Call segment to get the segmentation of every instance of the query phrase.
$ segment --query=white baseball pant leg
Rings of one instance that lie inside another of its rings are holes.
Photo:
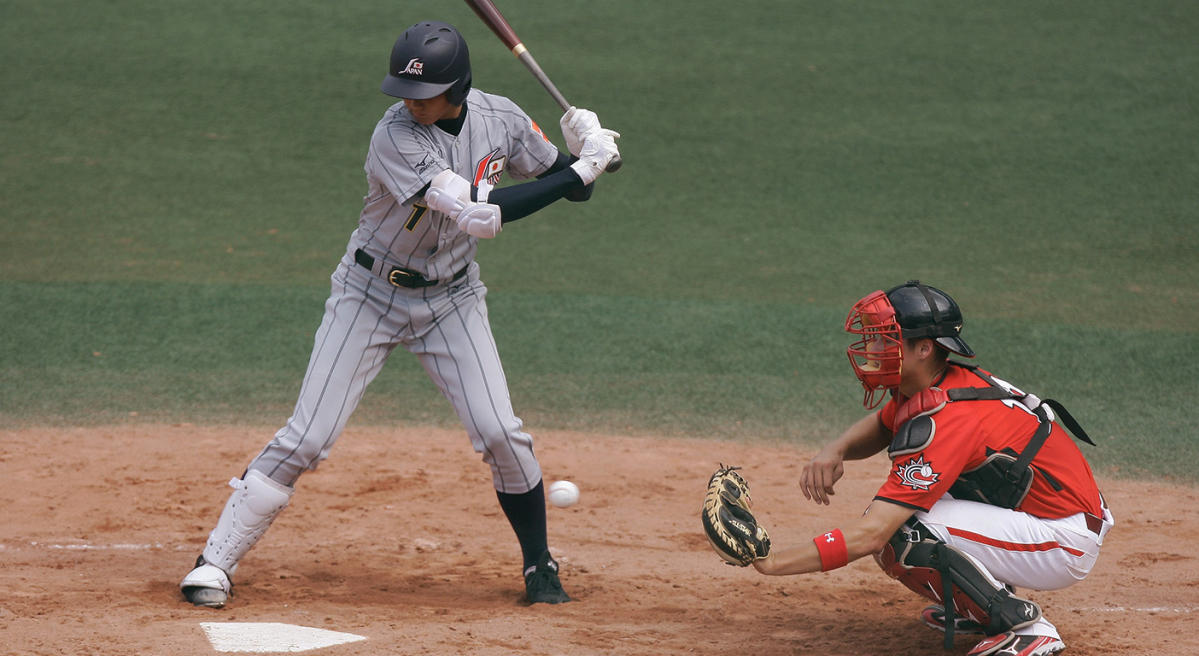
[[[408,350],[417,355],[429,376],[452,405],[468,434],[475,450],[491,468],[495,490],[509,494],[522,494],[532,489],[541,481],[542,473],[534,454],[532,437],[522,430],[523,422],[514,414],[506,378],[490,325],[485,297],[487,290],[478,277],[477,266],[472,265],[471,271],[461,285],[449,287],[448,293],[429,299],[427,304],[412,309],[415,322],[428,326],[428,330],[405,343]]]
[[[532,449],[532,440],[512,410],[506,381],[488,321],[484,285],[479,279],[476,263],[459,283],[416,289],[398,288],[346,260],[333,276],[333,288],[318,332],[307,372],[292,417],[250,466],[286,485],[292,485],[305,470],[315,468],[328,454],[369,385],[398,343],[417,355],[427,372],[458,413],[475,449],[491,467],[495,489],[516,495],[534,488],[542,476]]]
[[[1052,590],[1067,587],[1085,578],[1095,564],[1103,538],[1114,523],[1106,507],[1100,534],[1090,531],[1083,513],[1056,520],[1042,519],[1029,514],[976,502],[957,500],[946,495],[927,512],[917,512],[914,516],[941,540],[975,558],[995,579],[1013,586],[1039,590]],[[1019,634],[1044,635],[1060,638],[1056,627],[1045,618],[1015,632]]]

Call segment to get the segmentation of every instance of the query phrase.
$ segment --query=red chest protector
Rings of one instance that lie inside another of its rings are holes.
[[[1032,463],[1051,431],[1053,422],[1045,406],[1051,407],[1065,426],[1079,439],[1093,445],[1090,438],[1063,406],[1052,399],[1041,400],[1034,395],[1012,390],[1000,384],[976,366],[950,361],[951,365],[965,368],[987,383],[987,387],[964,387],[945,390],[937,387],[926,388],[897,408],[894,423],[896,430],[888,450],[891,458],[923,450],[933,438],[936,426],[932,416],[950,402],[992,400],[1011,400],[1021,403],[1038,418],[1038,427],[1021,453],[1008,448],[998,451],[988,448],[985,461],[977,467],[961,473],[948,492],[955,498],[981,502],[1010,509],[1018,507],[1027,495],[1038,472],[1056,490],[1062,489],[1061,484]]]

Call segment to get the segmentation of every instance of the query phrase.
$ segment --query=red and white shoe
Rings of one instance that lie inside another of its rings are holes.
[[[1065,644],[1060,639],[1048,636],[1026,635],[1018,635],[1010,631],[989,637],[981,641],[969,652],[967,656],[1047,656],[1061,652],[1065,649]]]

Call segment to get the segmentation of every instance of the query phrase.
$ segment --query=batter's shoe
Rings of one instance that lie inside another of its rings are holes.
[[[1047,656],[1061,652],[1065,649],[1065,644],[1060,639],[1048,636],[1026,635],[1018,635],[1010,631],[989,637],[980,642],[969,652],[967,656]]]
[[[925,608],[920,615],[922,621],[928,626],[943,632],[946,630],[944,605],[932,605]],[[985,635],[985,631],[983,626],[967,618],[955,616],[954,621],[954,635]]]
[[[526,597],[530,604],[541,603],[556,604],[572,601],[563,589],[558,574],[558,564],[552,558],[548,550],[539,559],[537,564],[525,570]]]
[[[216,608],[223,607],[231,594],[232,584],[227,574],[222,569],[207,563],[201,555],[197,560],[194,569],[185,576],[180,585],[181,591],[186,600],[197,606]]]

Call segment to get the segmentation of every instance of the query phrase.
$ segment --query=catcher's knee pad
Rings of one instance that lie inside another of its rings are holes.
[[[915,519],[910,519],[874,558],[886,573],[917,593],[945,606],[948,624],[952,622],[954,615],[965,617],[983,626],[986,634],[991,635],[1027,626],[1041,618],[1041,608],[1032,601],[1015,596],[971,556],[939,540],[930,530]]]
[[[275,481],[257,470],[248,470],[242,479],[231,479],[230,485],[234,490],[227,502],[202,554],[204,561],[230,574],[235,570],[239,561],[262,536],[278,514],[287,506],[294,490]]]

